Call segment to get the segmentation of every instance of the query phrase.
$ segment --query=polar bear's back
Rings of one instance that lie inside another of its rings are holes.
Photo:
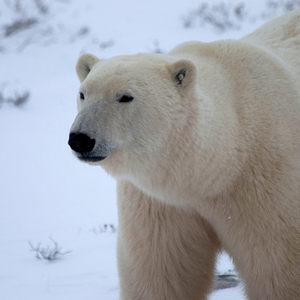
[[[252,33],[244,37],[243,40],[258,44],[268,48],[273,52],[281,57],[292,66],[295,67],[300,77],[300,13],[300,9],[298,9],[273,20]]]

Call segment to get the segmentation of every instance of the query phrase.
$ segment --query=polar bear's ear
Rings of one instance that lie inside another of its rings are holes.
[[[196,69],[195,65],[191,61],[183,59],[172,64],[171,68],[171,72],[173,80],[177,86],[182,91],[184,91],[188,86],[192,86],[196,79]]]
[[[80,81],[81,82],[83,82],[86,77],[93,67],[99,60],[97,57],[91,54],[90,54],[87,53],[80,56],[77,62],[76,69],[77,74]]]

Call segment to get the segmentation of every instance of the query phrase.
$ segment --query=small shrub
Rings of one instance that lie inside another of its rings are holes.
[[[265,10],[261,13],[261,18],[265,19],[269,19],[277,15],[279,15],[300,8],[300,0],[270,0],[266,2],[266,6]]]
[[[252,15],[246,5],[246,1],[234,4],[224,1],[217,4],[212,4],[204,1],[200,6],[192,11],[183,18],[183,25],[187,28],[198,26],[204,27],[209,26],[218,32],[223,33],[228,30],[239,30],[245,22],[252,22],[263,19],[270,19],[293,10],[300,8],[300,0],[269,0],[265,2],[265,7],[261,12],[256,15]]]
[[[28,101],[30,94],[27,90],[26,92],[20,93],[16,93],[14,97],[8,97],[7,100],[8,103],[12,103],[13,105],[17,107],[22,106]]]
[[[81,26],[83,27],[80,27],[77,31],[72,34],[71,33],[70,41],[73,42],[79,38],[80,38],[84,37],[90,33],[90,31],[89,27],[85,26]]]
[[[165,52],[161,49],[160,44],[158,40],[155,40],[154,43],[154,48],[152,52],[159,54],[161,54]]]
[[[49,8],[48,7],[44,2],[43,0],[34,0],[34,2],[40,14],[47,14],[49,12]]]
[[[100,49],[103,50],[104,50],[113,46],[114,45],[114,41],[113,40],[109,40],[106,42],[101,42],[99,45]]]
[[[229,3],[225,2],[221,2],[218,4],[210,4],[204,1],[199,7],[183,18],[184,25],[186,28],[193,27],[197,25],[204,26],[211,26],[220,32],[224,32],[229,29],[239,29],[241,26],[241,22],[243,22],[246,15],[246,7],[244,3],[240,3],[233,5]]]
[[[79,28],[71,26],[67,24],[57,22],[56,18],[53,18],[53,14],[62,14],[67,8],[68,1],[60,0],[5,0],[5,5],[1,9],[1,15],[9,15],[10,19],[0,18],[0,37],[1,41],[0,48],[2,52],[4,48],[7,52],[12,48],[19,52],[23,51],[27,46],[34,44],[39,44],[43,46],[59,42],[60,40],[73,42],[77,39],[89,34],[89,29],[86,25]]]
[[[30,97],[30,92],[28,91],[15,91],[12,93],[4,93],[4,89],[2,85],[3,90],[1,91],[0,89],[0,107],[4,104],[11,104],[15,106],[16,107],[20,107],[25,105],[28,101]]]
[[[103,224],[105,225],[95,227],[90,231],[94,232],[95,234],[104,233],[114,233],[118,230],[117,229],[113,224]]]
[[[27,29],[31,27],[36,24],[37,24],[38,20],[35,18],[26,18],[24,19],[19,19],[14,21],[10,24],[4,25],[3,30],[4,28],[4,33],[5,37],[8,37],[19,32]]]
[[[52,246],[48,246],[44,247],[40,243],[35,246],[30,242],[29,243],[31,249],[30,250],[30,251],[35,252],[35,257],[40,260],[46,260],[51,261],[59,259],[62,256],[68,254],[73,251],[68,251],[62,252],[62,247],[59,246],[58,243],[51,238],[50,239],[53,244]]]
[[[23,7],[26,7],[28,3],[26,3],[26,1],[23,0],[23,6],[21,2],[21,0],[5,0],[5,3],[7,7],[8,7],[14,12],[18,14],[22,14],[22,15],[26,14],[26,9]],[[32,0],[31,2],[33,3],[37,10],[40,14],[47,14],[49,11],[49,7],[46,5],[44,0]],[[25,6],[24,3],[24,1],[25,2]]]

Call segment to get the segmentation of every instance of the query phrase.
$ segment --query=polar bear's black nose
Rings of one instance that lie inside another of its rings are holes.
[[[79,153],[90,152],[93,150],[95,143],[95,139],[90,138],[88,135],[81,133],[70,133],[68,143],[72,150]]]

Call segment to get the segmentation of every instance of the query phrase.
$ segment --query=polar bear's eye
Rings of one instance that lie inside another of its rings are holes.
[[[84,95],[81,91],[79,94],[80,99],[83,100],[85,99]]]
[[[176,76],[176,81],[177,79],[178,84],[181,84],[185,76],[185,70],[181,70]]]
[[[119,99],[118,101],[121,103],[126,103],[131,101],[135,98],[133,96],[129,95],[122,95]]]

